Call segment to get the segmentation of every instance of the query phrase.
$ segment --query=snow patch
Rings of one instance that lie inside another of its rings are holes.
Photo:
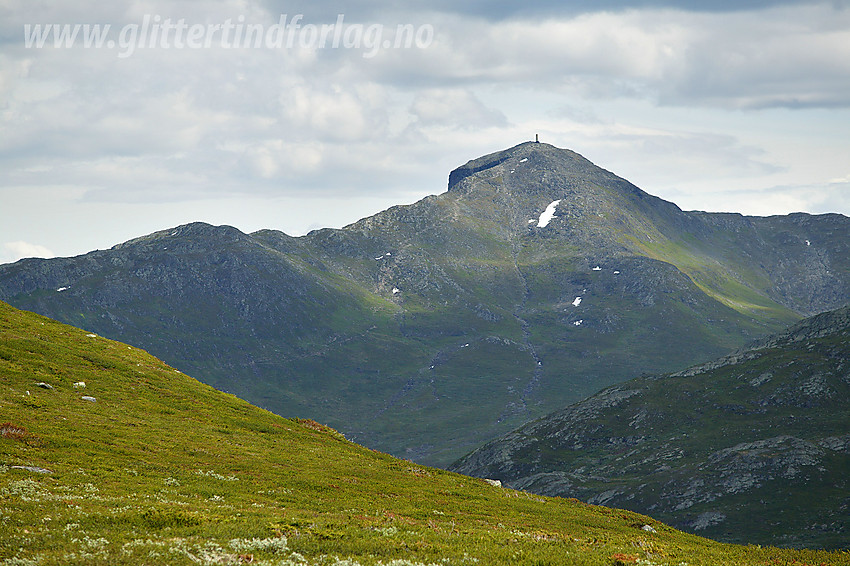
[[[598,266],[596,266],[591,270],[596,271],[601,271],[602,269],[601,267],[597,265]]]
[[[573,321],[573,325],[577,327],[582,325],[583,321],[584,320],[578,320],[574,322]]]
[[[524,158],[519,161],[520,163],[524,163],[528,161],[528,158]]]
[[[56,292],[62,292],[68,289],[70,287],[68,287],[63,286],[63,287],[58,288],[57,287]]]
[[[401,292],[401,290],[395,287],[392,290],[392,294],[395,295]]]
[[[582,297],[578,296],[580,297],[576,297],[572,303],[572,305],[576,307],[579,306],[582,301]]]
[[[616,275],[621,273],[619,272],[621,271],[616,270],[612,273]]]
[[[544,211],[539,217],[537,227],[542,228],[547,226],[555,216],[555,211],[561,200],[555,200],[548,205]]]
[[[810,240],[805,240],[806,246],[811,246],[811,244]]]
[[[536,222],[537,221],[533,219],[529,219],[528,222],[528,224],[532,224]]]
[[[92,338],[96,338],[97,336],[96,334],[90,333],[91,334],[86,334],[87,337]]]

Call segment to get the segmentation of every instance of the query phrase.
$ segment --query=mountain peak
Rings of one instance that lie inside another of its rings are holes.
[[[457,168],[449,174],[448,191],[463,191],[466,186],[461,182],[468,178],[482,172],[493,170],[492,174],[502,174],[506,172],[516,172],[518,167],[529,163],[531,167],[551,165],[555,162],[580,164],[584,170],[597,167],[580,155],[570,150],[558,148],[550,144],[528,141],[517,145],[513,147],[476,158]]]
[[[677,235],[691,220],[674,204],[648,194],[628,181],[596,165],[576,152],[544,143],[525,142],[513,147],[473,159],[450,173],[447,198],[456,202],[471,216],[491,221],[495,230],[505,234],[505,228],[515,235],[537,234],[536,229],[544,230],[547,237],[557,235],[575,245],[579,242],[597,249],[622,250],[624,245],[621,234],[627,234],[635,241],[656,241],[664,234]]]
[[[168,239],[178,239],[182,241],[193,241],[202,242],[207,241],[232,242],[249,239],[249,237],[236,228],[226,225],[217,226],[202,222],[192,222],[175,227],[157,231],[147,235],[135,238],[113,246],[113,250],[125,249],[140,245],[148,245]]]
[[[496,193],[521,199],[513,204],[527,205],[534,209],[559,199],[590,212],[604,215],[611,211],[612,207],[624,210],[636,207],[644,210],[662,208],[666,214],[681,212],[675,205],[647,193],[628,181],[599,166],[574,151],[539,142],[524,142],[516,146],[471,160],[449,173],[448,194],[489,197]]]
[[[270,230],[246,235],[234,228],[197,223],[180,226],[78,258],[31,261],[0,267],[0,299],[77,324],[98,335],[117,337],[148,348],[181,369],[282,414],[315,415],[376,448],[428,463],[447,463],[480,442],[641,372],[665,373],[711,360],[807,313],[841,307],[850,295],[850,219],[813,217],[758,219],[686,213],[570,151],[547,144],[525,143],[471,161],[454,173],[452,190],[411,204],[396,206],[341,229],[323,229],[295,239]],[[335,402],[344,390],[346,403]]]

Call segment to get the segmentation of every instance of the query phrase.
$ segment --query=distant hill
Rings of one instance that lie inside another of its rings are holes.
[[[498,478],[517,488],[548,495],[557,495],[642,512],[686,530],[723,541],[796,546],[850,548],[850,307],[805,319],[788,330],[755,343],[751,347],[721,359],[674,374],[642,377],[607,389],[586,400],[531,423],[480,448],[453,466],[454,470],[483,477]]]
[[[682,211],[570,151],[544,144],[526,143],[469,162],[450,173],[448,191],[407,206],[397,206],[338,230],[324,229],[296,238],[269,229],[246,235],[233,228],[190,223],[75,258],[24,260],[0,267],[0,299],[148,350],[183,371],[277,413],[319,419],[369,446],[424,463],[446,465],[475,447],[528,421],[639,374],[675,371],[714,358],[809,315],[845,305],[850,292],[850,219],[840,215],[793,215],[764,218]]]
[[[398,566],[472,564],[505,565],[575,564],[609,566],[613,564],[731,564],[850,564],[848,555],[723,545],[679,532],[641,515],[503,489],[475,479],[397,459],[348,442],[339,433],[312,420],[286,420],[193,380],[140,350],[0,303],[0,563],[6,565],[57,565],[98,564],[149,565],[246,564],[318,566]]]

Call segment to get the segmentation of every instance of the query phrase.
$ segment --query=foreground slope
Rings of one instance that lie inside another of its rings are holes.
[[[850,547],[850,307],[809,318],[779,334],[755,343],[751,348],[713,362],[670,375],[639,378],[608,389],[580,403],[525,426],[477,450],[452,467],[457,471],[505,480],[512,486],[541,494],[577,497],[587,501],[639,511],[685,529],[724,541],[819,547]]]
[[[366,445],[425,463],[446,465],[473,448],[524,423],[643,372],[671,372],[714,358],[810,314],[842,306],[850,295],[850,218],[836,215],[753,218],[730,214],[690,213],[649,194],[573,152],[544,144],[527,143],[471,161],[450,173],[448,191],[410,205],[394,207],[339,230],[318,230],[297,239],[269,229],[248,235],[233,228],[192,223],[79,257],[23,261],[0,267],[0,300],[142,347],[179,369],[279,414],[318,418]]]
[[[796,552],[728,546],[682,533],[640,515],[498,488],[483,481],[417,465],[360,447],[318,423],[283,419],[192,380],[144,352],[0,303],[0,413],[5,421],[0,426],[0,564],[134,564],[384,564],[617,564],[645,560],[642,564],[850,564],[850,556],[823,552]]]

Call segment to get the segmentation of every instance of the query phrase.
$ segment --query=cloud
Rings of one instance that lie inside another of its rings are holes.
[[[850,62],[844,46],[850,44],[850,10],[842,10],[827,4],[776,7],[759,11],[707,13],[652,9],[617,12],[595,12],[546,20],[516,19],[500,21],[440,19],[436,24],[436,43],[423,54],[415,54],[424,60],[416,67],[423,76],[418,80],[470,87],[479,84],[523,85],[588,98],[645,98],[661,104],[730,108],[799,107],[850,107]],[[398,71],[391,52],[378,63],[386,61],[388,74]]]
[[[214,25],[243,16],[247,22],[271,26],[283,15],[304,14],[304,24],[333,24],[340,6],[326,1],[150,0],[103,4],[90,0],[56,4],[9,0],[0,6],[0,188],[15,193],[15,216],[30,215],[31,223],[0,219],[0,240],[38,241],[44,219],[44,188],[61,186],[66,198],[53,206],[50,224],[103,224],[108,214],[143,208],[152,219],[201,219],[201,212],[224,224],[238,199],[284,207],[301,227],[346,220],[353,200],[378,207],[444,190],[448,171],[470,159],[535,137],[577,151],[654,193],[682,194],[684,205],[705,208],[718,184],[733,188],[773,187],[779,195],[796,195],[808,180],[846,175],[847,137],[834,124],[846,123],[850,109],[850,13],[845,2],[645,0],[522,3],[436,0],[425,8],[362,0],[345,3],[347,23],[432,25],[435,35],[428,48],[382,49],[366,58],[363,49],[325,48],[139,48],[123,59],[115,49],[55,48],[25,49],[22,36],[24,23],[110,23],[115,27],[138,24],[148,15]],[[761,200],[775,205],[848,206],[835,188],[821,201]],[[312,206],[309,212],[288,211],[298,202],[334,202],[343,210],[331,218],[327,206]],[[103,245],[113,245],[120,238],[103,234]],[[61,245],[45,241],[48,246],[67,254]],[[257,216],[258,204],[242,217]],[[13,217],[10,206],[0,212]]]
[[[741,213],[749,215],[764,216],[775,215],[779,209],[782,213],[805,212],[816,214],[833,213],[838,210],[850,211],[850,182],[827,182],[804,185],[789,185],[767,186],[753,189],[715,190],[708,195],[702,194],[703,199],[714,203],[713,207],[699,207],[704,210]],[[694,195],[683,195],[683,201],[688,201]]]
[[[44,246],[23,241],[3,242],[2,251],[0,255],[0,263],[11,263],[23,258],[37,257],[38,258],[51,258],[56,257],[54,253]]]
[[[699,0],[577,0],[566,2],[559,0],[540,0],[521,2],[510,0],[469,0],[463,3],[450,0],[432,0],[422,14],[435,13],[444,14],[454,17],[470,17],[491,22],[520,18],[531,19],[570,17],[591,12],[619,12],[642,9],[672,9],[691,12],[708,13],[735,12],[757,10],[780,6],[800,6],[818,4],[820,0],[715,0],[711,1]],[[262,3],[269,12],[301,13],[317,19],[333,19],[340,11],[339,5],[311,0],[267,0]],[[377,19],[400,13],[409,13],[410,9],[399,11],[398,3],[391,0],[357,0],[346,2],[344,11],[349,17],[363,19]],[[847,0],[835,0],[832,5],[843,8],[848,5]]]
[[[485,106],[471,91],[464,89],[430,89],[416,94],[409,110],[422,125],[433,125],[463,128],[499,127],[507,125],[507,119],[501,111]]]
[[[328,85],[303,82],[290,87],[280,95],[280,109],[286,122],[297,131],[308,131],[317,136],[330,141],[353,142],[385,136],[388,121],[386,95],[374,85],[367,82],[345,86],[341,82]]]

